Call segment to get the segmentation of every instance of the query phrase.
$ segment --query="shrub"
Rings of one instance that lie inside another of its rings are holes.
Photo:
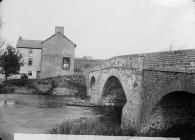
[[[79,91],[76,93],[76,97],[77,96],[81,98],[86,98],[87,94],[87,87],[84,85],[83,85],[76,83],[72,82],[68,82],[68,84],[72,89],[76,89]]]
[[[85,118],[83,118],[79,119],[70,121],[65,121],[61,124],[55,128],[49,131],[48,133],[53,134],[66,134],[83,135],[113,135],[117,136],[126,135],[131,135],[132,137],[132,131],[122,131],[120,127],[121,126],[116,126],[111,124],[109,125],[104,124],[99,122],[98,120],[94,120]]]
[[[13,80],[9,80],[2,82],[6,85],[12,85],[20,87],[23,86],[27,86],[30,82],[30,80],[26,79],[11,79]]]

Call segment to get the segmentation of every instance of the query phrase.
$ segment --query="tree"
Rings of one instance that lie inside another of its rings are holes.
[[[2,51],[2,54],[0,56],[0,65],[2,68],[2,73],[5,75],[6,81],[8,77],[14,74],[18,74],[18,73],[20,69],[20,65],[22,65],[23,64],[22,59],[22,55],[17,52],[16,49],[9,45],[8,45],[6,49]]]

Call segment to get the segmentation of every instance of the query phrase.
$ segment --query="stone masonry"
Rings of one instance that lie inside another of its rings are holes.
[[[175,91],[186,91],[191,93],[195,93],[195,50],[181,50],[177,51],[172,51],[152,53],[131,55],[120,56],[114,57],[106,61],[101,65],[94,67],[89,70],[89,76],[88,94],[91,98],[91,102],[101,104],[101,99],[103,94],[103,89],[107,80],[112,76],[116,77],[120,82],[122,86],[126,96],[127,101],[122,110],[121,127],[125,129],[128,128],[134,129],[135,131],[139,132],[141,127],[147,119],[151,111],[156,104],[166,95]]]

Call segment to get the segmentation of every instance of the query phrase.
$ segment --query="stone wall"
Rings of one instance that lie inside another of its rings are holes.
[[[123,88],[127,88],[126,87],[131,89],[132,87],[130,83],[131,83],[132,79],[135,80],[136,80],[136,75],[142,73],[143,65],[143,57],[138,55],[130,55],[132,56],[128,56],[114,57],[106,61],[101,65],[94,67],[91,69],[89,71],[88,87],[89,87],[88,93],[91,97],[94,103],[95,102],[99,102],[102,94],[102,90],[104,85],[109,77],[114,76],[119,79],[119,80],[123,86]],[[90,83],[93,76],[94,77],[96,82],[95,83],[93,87],[90,87]]]
[[[50,82],[54,82],[56,84],[61,84],[67,82],[67,81],[70,82],[82,85],[85,85],[85,76],[82,74],[72,74],[74,75],[61,76],[48,78],[37,80],[40,82],[47,82],[45,83]]]
[[[109,77],[114,76],[118,78],[124,90],[125,94],[127,98],[127,101],[123,109],[122,119],[121,124],[123,128],[131,128],[135,129],[139,131],[141,126],[143,125],[149,114],[157,102],[161,100],[164,96],[172,92],[177,91],[186,91],[191,93],[195,93],[195,49],[193,50],[183,50],[162,52],[142,54],[120,56],[114,57],[105,61],[104,63],[98,66],[94,67],[89,70],[88,88],[88,92],[91,98],[91,101],[98,103],[101,98],[103,88],[105,84]],[[96,82],[90,87],[90,80],[94,77]]]
[[[173,137],[180,137],[182,140],[182,136],[186,137],[190,137],[194,135],[195,133],[195,121],[194,117],[195,113],[195,94],[183,91],[176,91],[178,92],[173,92],[165,96],[154,106],[152,110],[149,114],[149,117],[144,125],[141,130],[141,134],[147,136],[154,136]]]
[[[144,58],[144,68],[153,67],[172,67],[189,68],[195,68],[195,49],[191,50],[183,50],[171,51],[163,52],[149,53],[143,54]]]
[[[37,72],[41,71],[40,70],[41,56],[41,49],[32,49],[32,54],[29,54],[29,48],[17,48],[20,53],[22,54],[22,58],[24,61],[24,65],[20,67],[20,73],[24,73],[28,75],[28,72],[32,72],[32,76],[28,76],[29,79],[33,79],[37,78]],[[32,66],[29,66],[28,63],[28,59],[31,58],[32,60]]]
[[[114,57],[103,62],[101,65],[95,66],[88,70],[91,72],[103,69],[116,67],[119,68],[119,67],[126,68],[130,68],[142,70],[143,68],[143,58],[145,58],[141,55],[129,55],[125,56],[120,56]]]
[[[143,83],[142,105],[142,111],[141,122],[143,125],[145,120],[146,121],[149,116],[148,116],[151,111],[154,107],[158,101],[159,101],[166,95],[172,92],[179,91],[186,91],[191,93],[195,93],[195,74],[193,73],[184,73],[170,72],[158,71],[154,71],[144,70]]]
[[[87,89],[86,91],[85,77],[84,75],[76,74],[72,75],[70,75],[61,77],[57,77],[42,79],[35,79],[31,80],[27,79],[17,79],[9,80],[4,82],[3,85],[0,85],[0,92],[5,93],[27,94],[34,94],[53,95],[74,95],[85,98],[86,96]]]
[[[54,77],[60,75],[69,75],[73,74],[74,68],[74,63],[75,49],[75,45],[72,43],[61,34],[59,33],[57,34],[46,41],[42,43],[42,47],[41,64],[41,78]],[[63,57],[70,57],[70,69],[63,69]]]
[[[49,78],[44,79],[36,80],[32,83],[32,86],[41,93],[46,94],[63,95],[73,95],[86,96],[86,90],[85,79],[84,75],[76,74],[72,75],[62,76],[57,77]]]
[[[109,78],[113,76],[117,78],[121,84],[123,88],[127,101],[123,108],[122,114],[122,118],[121,125],[123,129],[127,128],[131,127],[131,128],[136,130],[139,125],[140,113],[141,102],[142,84],[142,79],[143,61],[143,57],[138,55],[134,55],[136,56],[129,56],[115,57],[106,61],[105,62],[105,63],[90,70],[89,75],[89,86],[88,84],[89,89],[88,91],[91,98],[91,102],[96,103],[100,103],[100,101],[102,97],[103,89],[105,85]],[[90,84],[91,80],[94,76],[95,80],[95,82],[92,87]]]

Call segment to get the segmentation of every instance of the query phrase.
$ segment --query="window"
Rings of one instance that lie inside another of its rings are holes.
[[[32,71],[28,71],[28,76],[32,76]]]
[[[63,66],[62,64],[63,69],[69,69],[70,67],[70,57],[63,57]]]
[[[29,49],[29,54],[32,54],[33,53],[33,49]]]
[[[29,58],[28,61],[28,65],[31,66],[32,66],[32,58]]]

